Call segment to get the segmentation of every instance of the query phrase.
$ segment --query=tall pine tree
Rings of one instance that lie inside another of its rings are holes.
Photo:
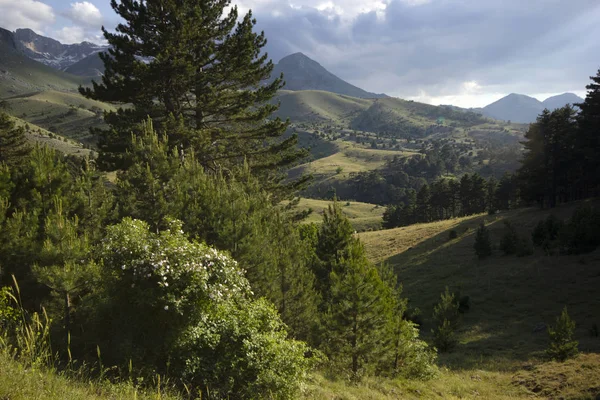
[[[597,196],[600,192],[600,68],[595,76],[591,77],[592,83],[586,86],[587,94],[585,101],[578,105],[580,109],[577,119],[579,127],[576,157],[582,161],[582,166],[581,170],[583,177],[581,195],[586,197],[591,196]]]
[[[240,165],[245,160],[254,171],[270,182],[281,180],[281,170],[305,155],[304,151],[297,150],[297,136],[283,137],[289,122],[268,118],[279,107],[269,102],[283,85],[282,79],[278,78],[269,84],[261,84],[270,76],[274,65],[262,51],[267,42],[264,33],[253,32],[256,22],[250,11],[238,21],[237,6],[225,11],[230,6],[231,0],[111,0],[111,6],[123,20],[114,33],[103,28],[104,35],[111,48],[101,56],[105,66],[105,72],[100,83],[94,82],[92,88],[79,88],[86,97],[118,105],[128,105],[105,115],[105,119],[111,128],[100,133],[101,164],[109,168],[120,168],[127,165],[124,155],[130,145],[133,126],[150,116],[157,127],[169,136],[169,145],[182,153],[194,148],[197,159],[206,167],[217,170],[219,166]]]

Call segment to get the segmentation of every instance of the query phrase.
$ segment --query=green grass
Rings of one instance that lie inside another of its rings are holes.
[[[100,128],[105,126],[102,115],[103,111],[115,110],[112,106],[96,101],[87,99],[77,93],[72,93],[53,91],[45,91],[12,98],[7,101],[10,113],[30,123],[51,131],[57,134],[83,142],[92,143],[93,139],[90,135],[90,128]]]
[[[452,290],[471,297],[471,310],[464,315],[459,334],[459,345],[453,352],[440,355],[440,364],[454,371],[472,371],[479,370],[511,376],[517,373],[531,377],[521,379],[527,387],[532,386],[531,380],[539,379],[548,381],[534,391],[554,390],[552,398],[596,398],[584,396],[600,394],[600,368],[600,339],[588,335],[593,323],[600,324],[600,250],[589,254],[576,256],[546,256],[539,249],[530,257],[503,256],[497,248],[504,231],[503,220],[510,220],[522,235],[529,235],[537,222],[552,213],[564,220],[571,215],[577,204],[572,204],[552,210],[522,209],[491,216],[483,215],[375,232],[365,232],[360,235],[372,260],[378,262],[384,261],[395,267],[411,306],[421,309],[424,322],[421,334],[429,340],[432,311],[446,285]],[[577,323],[576,338],[580,343],[580,350],[589,355],[571,362],[573,380],[581,370],[595,378],[582,381],[569,381],[559,388],[549,389],[552,380],[564,380],[557,371],[568,366],[546,362],[544,352],[548,344],[548,337],[544,327],[553,323],[566,304],[570,315]],[[492,257],[481,261],[476,258],[473,248],[475,228],[484,220],[489,228],[495,249]],[[457,239],[449,240],[449,230],[456,230],[459,235]],[[593,359],[591,371],[584,370],[587,358]],[[531,368],[540,374],[533,374]]]
[[[154,391],[144,391],[137,388],[131,383],[115,383],[91,378],[77,379],[51,369],[37,368],[26,368],[21,364],[0,353],[0,399],[13,400],[113,400],[119,399],[160,400],[177,399],[177,397],[167,394],[156,382]]]
[[[29,130],[25,132],[28,139],[32,144],[46,145],[57,150],[62,153],[71,155],[90,156],[91,154],[91,150],[84,148],[82,143],[62,136],[56,135],[39,126],[27,122],[19,118],[13,117],[16,125],[23,127],[29,127]]]
[[[385,208],[373,204],[357,202],[350,202],[342,201],[340,203],[343,213],[350,221],[355,230],[359,232],[370,230],[377,230],[381,228],[382,218]],[[321,223],[322,221],[324,212],[332,202],[330,201],[302,198],[296,208],[300,211],[312,209],[313,211],[303,223]]]
[[[353,118],[356,114],[368,109],[372,103],[372,100],[354,98],[323,91],[312,91],[281,91],[275,99],[281,103],[281,107],[275,115],[284,118],[289,118],[296,123],[307,122],[346,122]]]

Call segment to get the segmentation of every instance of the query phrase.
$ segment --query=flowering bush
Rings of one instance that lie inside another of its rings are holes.
[[[156,234],[151,233],[146,222],[126,218],[118,225],[110,227],[101,247],[100,255],[104,263],[105,271],[114,285],[121,286],[123,290],[136,298],[136,302],[149,302],[157,309],[188,317],[202,304],[209,302],[222,302],[250,295],[250,287],[244,275],[244,271],[238,267],[236,262],[226,255],[203,244],[189,241],[182,231],[181,221],[171,221],[169,230]]]
[[[225,254],[200,243],[189,241],[183,232],[181,222],[172,220],[167,231],[152,233],[145,222],[125,218],[120,224],[108,228],[99,250],[103,282],[99,298],[102,305],[93,309],[98,310],[94,332],[100,336],[98,342],[102,343],[102,354],[109,352],[110,362],[125,364],[131,360],[134,365],[159,373],[174,375],[203,394],[202,398],[213,396],[243,399],[262,398],[268,394],[271,398],[292,398],[309,364],[304,355],[309,349],[304,343],[287,339],[286,328],[273,306],[264,300],[253,300],[249,284],[235,261]]]

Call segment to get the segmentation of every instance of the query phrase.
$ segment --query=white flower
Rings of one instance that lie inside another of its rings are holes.
[[[167,305],[166,306],[165,304],[164,309],[166,312],[169,308],[169,306]]]
[[[125,270],[126,268],[126,266],[124,265],[122,265],[122,270]]]

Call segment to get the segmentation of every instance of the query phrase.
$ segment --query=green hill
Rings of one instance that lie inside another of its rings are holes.
[[[370,230],[377,230],[381,228],[382,218],[385,208],[373,204],[357,202],[340,202],[344,214],[350,221],[355,230],[359,232]],[[302,198],[297,207],[297,211],[312,210],[312,212],[308,218],[302,222],[306,223],[321,223],[323,218],[323,213],[331,203],[331,201]]]
[[[87,99],[77,93],[55,91],[51,90],[14,97],[7,100],[10,113],[28,122],[60,135],[86,143],[93,143],[94,139],[90,135],[89,127],[104,127],[103,111],[114,110],[112,106],[96,101]]]
[[[595,353],[596,361],[600,352],[600,339],[589,335],[592,325],[600,323],[600,298],[597,291],[600,286],[600,251],[578,256],[545,256],[541,250],[529,257],[504,256],[497,248],[505,229],[503,221],[508,220],[524,235],[530,235],[536,223],[551,214],[563,219],[569,218],[577,204],[572,204],[552,210],[522,209],[491,216],[483,215],[375,232],[360,233],[372,261],[390,263],[397,272],[412,306],[421,309],[423,321],[422,331],[426,337],[432,326],[430,316],[445,286],[471,298],[471,309],[464,316],[459,333],[459,344],[455,351],[440,357],[441,364],[453,370],[490,371],[513,376],[513,384],[528,386],[534,374],[530,371],[541,371],[549,366],[545,362],[544,351],[548,344],[546,329],[565,306],[577,324],[576,338],[580,343],[580,350],[585,353]],[[546,381],[539,390],[547,398],[593,398],[600,393],[600,388],[590,383],[578,382],[582,386],[575,391],[564,386],[552,386]],[[493,257],[481,261],[476,258],[473,248],[475,229],[481,221],[487,222],[495,249]],[[594,364],[593,376],[600,379],[600,365]],[[458,239],[449,240],[450,229],[458,232]],[[520,380],[515,377],[530,376]]]
[[[305,91],[280,91],[275,100],[280,102],[281,106],[275,115],[284,118],[288,118],[295,123],[312,122],[326,122],[347,123],[357,114],[368,109],[372,105],[372,100],[355,98],[324,91],[310,90]]]
[[[26,130],[26,135],[32,144],[36,143],[49,146],[65,154],[84,156],[91,156],[91,150],[85,147],[81,142],[58,135],[34,124],[32,124],[19,118],[13,117],[14,120],[17,126],[23,126]]]

